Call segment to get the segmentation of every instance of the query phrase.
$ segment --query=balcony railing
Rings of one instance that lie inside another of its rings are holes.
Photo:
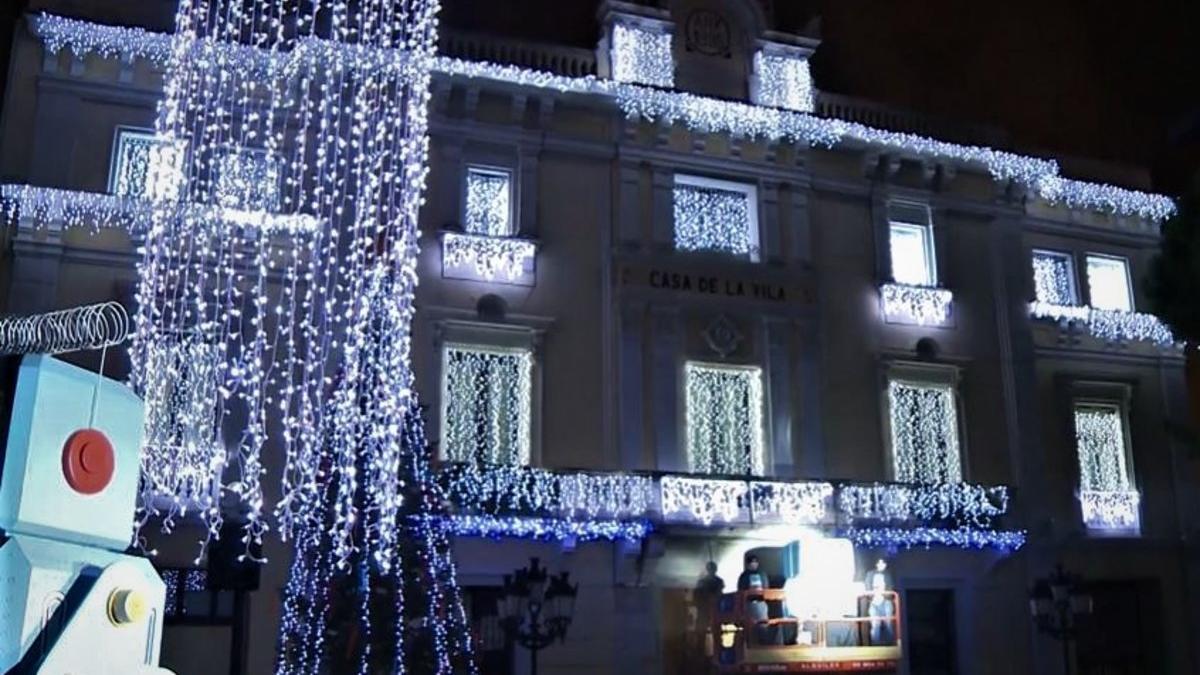
[[[532,69],[550,72],[559,75],[574,77],[595,76],[597,71],[595,54],[589,50],[503,39],[490,36],[458,32],[442,32],[439,43],[440,55],[469,60],[516,65]]]
[[[637,522],[643,535],[650,527],[752,527],[782,524],[834,530],[860,543],[883,546],[947,544],[978,548],[989,546],[1007,550],[1018,548],[1024,541],[1023,532],[992,530],[1008,512],[1009,492],[1006,487],[959,483],[931,485],[840,481],[770,480],[766,478],[656,473],[557,471],[529,467],[452,464],[443,467],[439,476],[454,515],[471,521],[470,534],[490,534],[483,530],[489,521],[495,529],[493,536],[534,536],[539,529],[548,538],[557,533],[583,540],[630,538],[619,526]],[[588,535],[588,524],[599,528]]]

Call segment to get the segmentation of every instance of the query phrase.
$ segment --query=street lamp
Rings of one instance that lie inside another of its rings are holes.
[[[538,675],[538,652],[556,641],[562,642],[572,621],[578,584],[570,584],[568,571],[552,577],[540,564],[538,557],[532,557],[530,565],[504,577],[500,603],[500,622],[508,639],[529,650],[531,657],[530,675]]]
[[[1081,579],[1078,575],[1066,572],[1060,562],[1048,578],[1036,581],[1033,589],[1030,594],[1030,610],[1038,629],[1061,642],[1063,646],[1064,674],[1070,675],[1071,671],[1070,651],[1072,642],[1078,638],[1078,617],[1092,613],[1092,598],[1080,590]]]

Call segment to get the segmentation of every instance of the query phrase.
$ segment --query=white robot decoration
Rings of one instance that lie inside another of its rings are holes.
[[[0,487],[0,526],[7,538],[0,550],[0,672],[49,675],[170,675],[157,666],[164,615],[164,583],[147,559],[124,554],[132,539],[143,425],[143,403],[126,385],[39,353],[22,358],[10,403],[0,406],[0,414],[7,414],[8,428]]]

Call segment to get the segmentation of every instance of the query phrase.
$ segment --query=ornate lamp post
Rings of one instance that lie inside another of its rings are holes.
[[[530,651],[531,661],[530,674],[538,675],[538,652],[556,641],[562,642],[572,621],[578,584],[570,585],[568,571],[552,577],[540,564],[538,557],[533,557],[529,566],[517,570],[511,575],[505,575],[500,603],[500,622],[509,640],[518,644]]]
[[[1078,575],[1066,572],[1060,562],[1048,578],[1036,581],[1033,589],[1030,594],[1030,610],[1039,631],[1048,634],[1063,644],[1064,674],[1071,675],[1071,643],[1078,638],[1078,617],[1092,613],[1092,598],[1080,590],[1081,579]]]

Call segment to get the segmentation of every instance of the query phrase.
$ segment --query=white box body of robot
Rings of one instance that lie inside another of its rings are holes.
[[[166,673],[157,667],[164,614],[164,584],[151,564],[143,558],[124,554],[131,540],[138,481],[143,419],[142,401],[124,385],[45,355],[25,356],[20,367],[11,406],[0,487],[0,525],[8,539],[0,549],[0,672],[87,675]],[[93,420],[93,394],[97,405]]]

